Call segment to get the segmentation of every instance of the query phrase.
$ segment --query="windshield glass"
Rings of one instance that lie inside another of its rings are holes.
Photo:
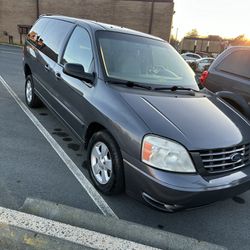
[[[192,70],[177,52],[169,44],[165,42],[139,36],[115,32],[105,31],[97,31],[97,37],[100,53],[108,79],[115,79],[138,82],[155,86],[162,86],[164,87],[175,86],[190,87],[188,88],[198,89],[198,87],[195,79],[195,75]]]

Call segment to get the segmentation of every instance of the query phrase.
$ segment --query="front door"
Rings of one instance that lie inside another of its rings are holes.
[[[85,125],[85,121],[89,104],[88,100],[89,100],[94,90],[93,86],[85,82],[70,76],[64,74],[63,70],[63,66],[67,63],[74,63],[81,64],[84,68],[85,72],[92,73],[94,72],[94,60],[92,48],[91,41],[89,34],[84,28],[77,26],[74,30],[70,38],[66,47],[63,55],[59,64],[55,66],[55,77],[56,81],[55,86],[55,91],[61,103],[61,108],[60,112],[65,120],[75,131],[80,137],[82,137]]]

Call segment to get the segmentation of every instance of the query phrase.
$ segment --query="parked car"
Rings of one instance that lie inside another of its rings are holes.
[[[200,78],[201,84],[205,86],[208,89],[214,92],[223,91],[229,91],[234,92],[242,96],[246,101],[248,106],[249,112],[245,111],[246,114],[250,112],[250,58],[250,47],[245,47],[230,47],[217,57],[213,64],[210,66],[209,70],[204,72]],[[243,102],[242,106],[246,106]],[[241,109],[245,109],[244,107],[240,107]],[[230,102],[235,105],[235,103]]]
[[[202,58],[199,54],[189,52],[185,53],[181,54],[181,55],[184,59],[186,61],[193,62],[199,59],[203,59]]]
[[[194,61],[190,61],[188,60],[186,61],[193,71],[196,72],[197,66],[196,62]]]
[[[214,58],[207,57],[205,58],[199,59],[195,62],[196,64],[196,72],[200,72],[198,73],[205,71],[203,70],[207,70],[214,60]]]
[[[32,27],[24,47],[24,71],[26,79],[25,92],[27,105],[31,108],[36,108],[43,103],[50,109],[68,126],[84,145],[87,152],[87,163],[91,179],[98,190],[107,195],[120,193],[126,188],[127,193],[159,209],[170,212],[188,207],[198,206],[234,196],[249,189],[250,185],[250,125],[241,115],[225,104],[214,94],[199,90],[193,72],[180,55],[165,41],[157,37],[120,27],[96,22],[59,16],[43,16]]]

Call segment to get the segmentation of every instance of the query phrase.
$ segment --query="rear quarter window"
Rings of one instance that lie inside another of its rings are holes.
[[[233,52],[226,57],[217,67],[218,70],[229,73],[239,76],[243,77],[248,78],[250,79],[250,51],[246,50],[239,50],[241,51],[237,51]]]

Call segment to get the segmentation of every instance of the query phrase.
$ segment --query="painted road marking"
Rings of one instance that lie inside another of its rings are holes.
[[[29,109],[20,99],[17,95],[2,77],[0,74],[0,81],[2,84],[13,98],[23,111],[29,118],[45,138],[63,161],[81,185],[86,191],[91,198],[104,215],[113,217],[118,219],[117,215],[113,211],[102,197],[96,190],[93,186],[85,176],[79,169],[77,166],[66,153],[45,128]]]
[[[0,223],[2,228],[5,225],[9,225],[20,228],[32,231],[40,234],[44,234],[51,237],[55,237],[88,247],[95,249],[108,249],[125,250],[129,249],[144,250],[152,250],[157,248],[151,247],[131,241],[122,239],[101,233],[73,226],[59,222],[44,218],[13,210],[8,209],[6,208],[0,207]],[[15,235],[10,237],[15,239]]]
[[[20,55],[22,53],[16,53],[3,50],[0,49],[0,53],[7,54]]]

